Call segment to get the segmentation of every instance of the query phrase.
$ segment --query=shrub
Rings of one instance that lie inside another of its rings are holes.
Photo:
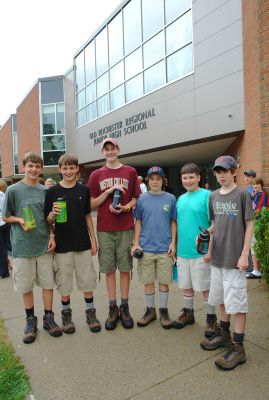
[[[259,261],[261,270],[263,274],[263,278],[269,287],[269,208],[263,208],[260,212],[258,218],[254,221],[255,233],[256,243],[254,246],[255,253]]]

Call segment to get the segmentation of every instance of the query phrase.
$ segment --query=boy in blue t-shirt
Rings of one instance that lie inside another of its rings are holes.
[[[209,199],[211,192],[199,187],[200,175],[198,166],[192,163],[188,163],[183,166],[181,170],[181,175],[182,183],[187,192],[178,198],[177,205],[178,242],[177,247],[178,285],[183,291],[183,310],[173,323],[173,328],[180,329],[195,322],[193,306],[194,291],[198,292],[202,292],[203,299],[207,307],[207,314],[205,336],[210,337],[213,335],[217,327],[217,318],[215,312],[215,307],[208,304],[208,298],[210,283],[210,269],[209,258],[207,254],[203,256],[197,251],[196,244],[196,239],[200,232],[199,227],[206,229],[210,227],[209,206]]]
[[[138,273],[140,282],[145,284],[145,292],[147,307],[144,316],[136,323],[140,327],[145,327],[152,321],[156,320],[156,312],[154,303],[155,291],[155,279],[159,284],[160,308],[159,308],[161,324],[163,328],[168,329],[172,327],[172,322],[169,317],[167,305],[168,301],[169,285],[172,281],[172,272],[173,258],[175,254],[176,240],[176,200],[175,196],[164,191],[166,181],[164,172],[161,167],[154,166],[148,170],[147,178],[150,191],[141,195],[138,200],[135,211],[135,216],[136,220],[135,225],[134,241],[131,251],[132,256],[136,249],[143,250],[144,254],[138,263]]]

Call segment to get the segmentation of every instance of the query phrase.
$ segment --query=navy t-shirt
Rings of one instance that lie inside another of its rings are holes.
[[[140,245],[145,252],[156,253],[162,253],[167,252],[172,239],[171,226],[171,221],[176,219],[176,199],[174,195],[166,192],[159,194],[153,194],[148,192],[141,195],[137,201],[137,204],[135,210],[135,218],[141,221],[142,224],[140,237]]]

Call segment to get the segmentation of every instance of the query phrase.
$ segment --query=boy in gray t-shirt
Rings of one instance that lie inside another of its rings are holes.
[[[230,156],[221,156],[215,162],[213,169],[221,188],[213,192],[210,197],[210,215],[212,224],[209,230],[213,234],[211,283],[208,302],[214,305],[220,304],[220,326],[215,335],[208,339],[203,339],[200,346],[206,350],[212,350],[222,347],[229,347],[226,354],[215,361],[216,366],[225,370],[229,370],[246,361],[243,343],[246,320],[246,314],[248,310],[247,285],[245,270],[248,266],[248,257],[251,244],[253,228],[253,216],[251,198],[246,190],[237,187],[234,179],[237,172],[237,162]],[[235,317],[235,330],[232,339],[230,335],[230,317],[232,313]]]

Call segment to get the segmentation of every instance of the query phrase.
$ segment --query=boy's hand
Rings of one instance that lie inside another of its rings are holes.
[[[170,243],[169,247],[168,252],[167,251],[168,256],[174,257],[175,255],[176,249],[175,244],[171,243]]]
[[[211,252],[209,252],[203,256],[204,261],[206,262],[210,262],[211,258]]]
[[[54,236],[50,236],[48,244],[47,252],[49,253],[53,252],[56,247],[56,244]]]
[[[97,254],[98,248],[97,242],[96,239],[91,239],[91,252],[92,256],[95,256]]]
[[[115,191],[114,190],[118,189],[122,191],[124,194],[125,192],[125,191],[122,184],[117,184],[115,185],[110,188],[106,190],[106,193],[111,194]]]
[[[141,245],[136,244],[138,245],[133,245],[131,248],[131,249],[130,253],[133,258],[134,251],[137,249],[141,250],[142,251],[144,250],[139,246]]]
[[[18,218],[18,222],[21,226],[24,231],[27,232],[31,232],[32,230],[32,229],[26,226],[25,223],[24,219],[22,218]]]
[[[241,255],[238,261],[237,266],[237,267],[241,272],[245,271],[248,267],[249,262],[248,261],[248,256],[244,255]]]

